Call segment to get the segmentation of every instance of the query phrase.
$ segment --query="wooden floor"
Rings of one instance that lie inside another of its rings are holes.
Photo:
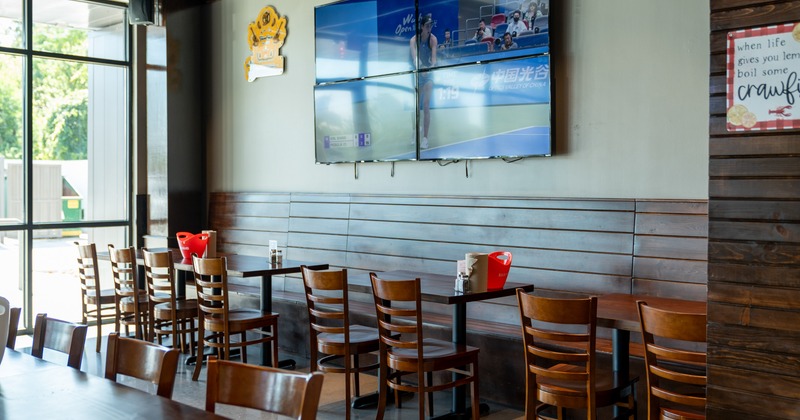
[[[193,367],[181,362],[178,369],[173,399],[189,405],[204,408],[206,386],[205,368],[201,374],[199,381],[191,381]],[[318,418],[322,420],[344,418],[344,374],[326,374],[323,389]],[[86,349],[82,365],[82,370],[95,375],[102,376],[105,362],[105,338],[104,336],[101,354],[94,353],[95,343],[94,338],[87,338]],[[387,408],[386,419],[391,420],[417,419],[417,396],[409,395],[403,401],[401,410],[391,406]],[[229,417],[239,419],[263,419],[282,418],[255,411],[233,407],[219,406],[216,413]],[[490,404],[490,412],[481,418],[494,420],[517,419],[523,416],[522,412]],[[434,407],[436,415],[446,413],[450,406],[450,393],[440,391],[435,397]],[[155,387],[151,384],[129,378],[122,378],[120,382],[155,394]],[[352,419],[375,419],[376,407],[366,409],[352,410]],[[362,393],[369,393],[376,389],[375,377],[368,375],[361,375]],[[29,337],[19,337],[16,348],[21,351],[29,351],[30,341]],[[66,364],[66,358],[59,354],[46,352],[45,359]],[[307,370],[308,360],[295,356],[299,370]],[[257,353],[248,353],[249,362],[259,359]],[[281,353],[281,359],[293,356]],[[182,354],[182,361],[187,357]]]

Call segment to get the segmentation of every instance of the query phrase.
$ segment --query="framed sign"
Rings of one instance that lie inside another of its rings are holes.
[[[790,23],[781,25],[741,30],[728,33],[727,58],[727,131],[734,131],[795,129],[800,128],[800,102],[800,79],[797,74],[800,70],[800,23]]]

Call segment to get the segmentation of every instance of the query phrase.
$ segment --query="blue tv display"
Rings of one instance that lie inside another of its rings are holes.
[[[419,159],[468,159],[494,157],[546,156],[551,154],[549,0],[512,1],[486,0],[345,0],[317,7],[315,11],[316,79],[315,94],[316,162],[325,163]],[[361,146],[348,148],[348,137],[369,132],[369,142],[352,140]],[[394,113],[383,115],[383,109],[390,109]],[[398,123],[389,123],[395,115]]]

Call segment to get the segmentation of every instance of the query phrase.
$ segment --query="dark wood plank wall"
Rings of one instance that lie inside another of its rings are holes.
[[[327,262],[333,266],[349,268],[351,274],[400,269],[410,269],[443,274],[455,274],[455,262],[469,252],[512,251],[514,258],[509,278],[518,281],[532,281],[542,294],[577,295],[635,292],[650,295],[673,296],[699,300],[705,300],[706,203],[693,201],[554,199],[407,196],[395,195],[212,193],[210,199],[210,226],[219,231],[219,250],[227,252],[266,255],[267,241],[274,238],[290,259]],[[513,297],[469,305],[469,318],[512,324],[519,322]],[[275,282],[275,287],[286,292],[301,294],[301,281],[296,276]],[[431,304],[430,311],[449,314],[450,308]],[[368,296],[354,296],[358,300],[370,301]]]
[[[709,418],[765,418],[800,419],[800,288],[800,146],[797,130],[741,133],[728,133],[725,127],[726,101],[726,39],[728,31],[800,21],[800,1],[711,0],[710,29],[710,158],[708,272],[709,325],[708,330],[708,400],[707,413]],[[800,109],[796,105],[792,111],[796,116]]]

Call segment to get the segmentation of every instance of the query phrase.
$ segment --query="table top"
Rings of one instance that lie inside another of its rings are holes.
[[[706,302],[648,296],[624,294],[606,294],[598,297],[598,326],[636,332],[640,331],[637,303],[640,299],[652,306],[673,311],[689,313],[700,313],[705,314],[707,310]]]
[[[424,301],[445,304],[457,304],[515,295],[517,287],[529,292],[533,290],[535,285],[511,282],[506,282],[502,289],[490,290],[483,292],[470,292],[466,293],[458,292],[454,289],[456,276],[443,275],[406,270],[395,270],[376,273],[380,279],[397,280],[421,278],[421,299]],[[372,294],[372,285],[367,273],[348,276],[348,290]]]
[[[172,400],[151,394],[67,367],[48,362],[14,350],[6,349],[0,368],[0,418],[11,419],[50,418],[74,418],[78,419],[99,418],[132,418],[207,419],[218,419],[225,418]]]
[[[229,276],[242,277],[257,277],[295,273],[300,272],[300,266],[305,265],[312,269],[318,270],[329,268],[328,264],[320,264],[302,261],[284,259],[281,264],[271,264],[267,256],[262,257],[256,256],[233,254],[218,253],[218,256],[224,256],[227,260],[227,270]],[[170,248],[151,248],[150,251],[155,252],[171,251],[173,258],[173,264],[177,270],[186,271],[193,271],[192,259],[184,259],[179,249]],[[98,259],[105,260],[109,260],[109,256],[108,252],[97,252]],[[137,262],[140,266],[144,264],[143,258],[140,249],[137,249]]]

